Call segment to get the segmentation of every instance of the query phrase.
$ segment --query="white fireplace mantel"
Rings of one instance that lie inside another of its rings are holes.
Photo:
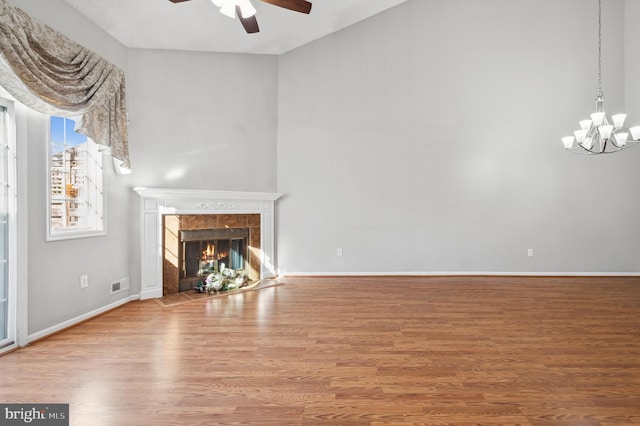
[[[274,233],[275,222],[274,217],[274,203],[282,194],[274,193],[182,189],[144,188],[137,187],[133,189],[141,198],[140,216],[141,242],[141,300],[163,296],[162,269],[162,236],[163,216],[167,214],[260,214],[261,266],[261,279],[276,276]]]

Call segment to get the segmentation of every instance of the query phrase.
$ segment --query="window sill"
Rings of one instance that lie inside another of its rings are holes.
[[[46,239],[47,242],[75,239],[88,238],[93,237],[106,236],[107,234],[106,230],[95,231],[87,230],[75,230],[73,231],[61,231],[49,234]]]

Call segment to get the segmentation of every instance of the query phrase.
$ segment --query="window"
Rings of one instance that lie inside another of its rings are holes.
[[[104,185],[103,154],[92,140],[74,131],[75,121],[71,118],[51,116],[49,124],[49,162],[48,239],[52,240],[85,237],[105,234],[104,217]]]
[[[0,349],[5,348],[14,343],[16,332],[16,212],[15,176],[16,167],[13,103],[0,97]]]

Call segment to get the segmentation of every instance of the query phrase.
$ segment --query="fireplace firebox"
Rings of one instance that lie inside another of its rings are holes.
[[[244,270],[247,257],[247,252],[249,233],[249,228],[228,228],[224,229],[190,230],[180,231],[180,240],[183,246],[181,263],[180,267],[181,277],[188,278],[202,276],[204,272],[214,270],[218,271],[228,268],[235,270]]]
[[[163,294],[167,295],[185,291],[190,291],[202,284],[208,275],[221,272],[225,269],[233,270],[248,277],[252,281],[260,280],[261,260],[261,231],[260,214],[242,214],[232,215],[165,215],[163,222],[164,233],[163,246]]]

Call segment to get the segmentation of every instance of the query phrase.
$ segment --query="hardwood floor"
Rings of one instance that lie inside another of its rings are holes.
[[[18,351],[0,357],[0,403],[69,403],[71,425],[445,425],[640,425],[640,278],[437,277],[355,278],[287,278],[281,286],[163,308],[151,300],[132,303]]]

